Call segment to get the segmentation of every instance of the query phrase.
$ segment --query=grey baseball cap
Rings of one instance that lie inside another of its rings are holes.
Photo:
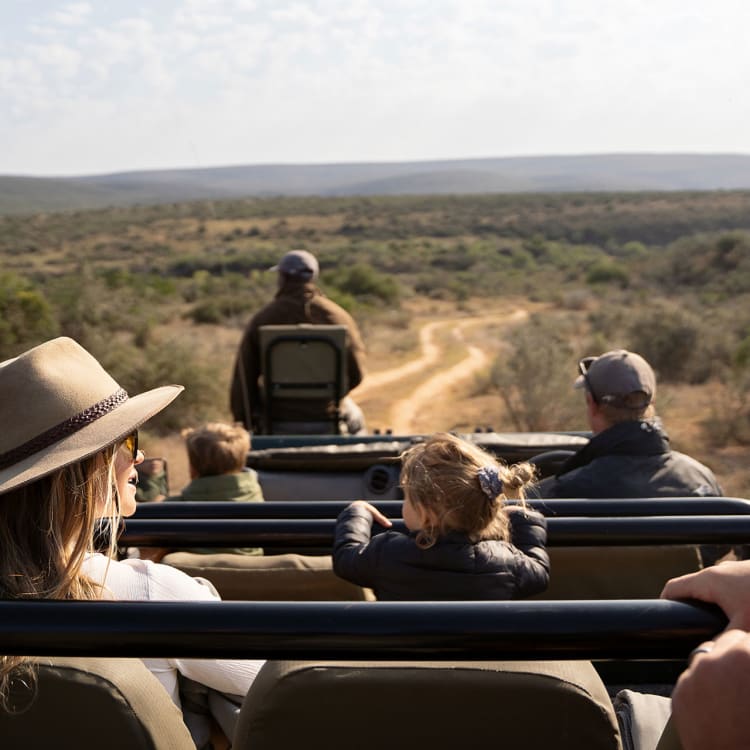
[[[319,265],[315,256],[308,252],[303,250],[295,250],[289,252],[282,257],[278,264],[270,268],[271,271],[277,271],[286,275],[299,277],[305,279],[317,279],[319,271]]]
[[[656,379],[652,368],[644,358],[635,353],[620,349],[607,352],[597,357],[584,358],[579,363],[580,374],[573,385],[577,388],[587,387],[596,402],[609,403],[616,406],[627,406],[631,408],[644,408],[652,402],[656,392]],[[643,399],[634,401],[629,395],[643,393]]]

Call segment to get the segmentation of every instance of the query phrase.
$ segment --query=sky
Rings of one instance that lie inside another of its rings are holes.
[[[75,175],[153,169],[250,164],[303,164],[597,153],[750,153],[750,47],[746,40],[750,19],[749,0],[249,0],[0,0],[0,175]]]

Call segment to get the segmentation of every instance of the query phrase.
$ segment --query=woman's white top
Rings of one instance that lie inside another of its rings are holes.
[[[106,587],[105,598],[109,595],[112,599],[136,601],[215,601],[221,598],[211,583],[205,579],[192,577],[174,567],[139,559],[113,560],[101,554],[95,553],[86,558],[83,568],[84,575]],[[259,660],[171,659],[152,659],[143,660],[148,669],[158,678],[176,704],[180,705],[177,676],[178,672],[195,681],[221,692],[244,696],[255,678],[264,662]]]

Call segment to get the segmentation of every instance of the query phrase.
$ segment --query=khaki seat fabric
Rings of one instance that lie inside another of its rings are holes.
[[[233,750],[277,750],[281,748],[383,750],[426,748],[477,748],[581,750],[620,750],[621,746],[613,708],[601,680],[589,662],[343,662],[297,661],[265,663],[244,701],[234,739]]]
[[[674,577],[699,570],[701,563],[699,548],[691,545],[666,545],[662,546],[604,547],[553,547],[548,549],[550,560],[550,584],[546,591],[531,598],[552,600],[631,599],[658,598],[667,580]]]
[[[195,750],[195,746],[183,721],[181,713],[162,686],[139,659],[55,658],[39,659],[35,698],[28,688],[17,686],[10,695],[20,710],[28,705],[27,709],[15,714],[0,713],[0,744],[2,748],[25,750],[90,750],[101,748],[109,750]]]
[[[263,419],[265,431],[269,434],[340,434],[339,404],[348,391],[346,359],[347,328],[343,325],[324,325],[298,324],[294,325],[266,325],[259,328],[263,390]],[[286,410],[291,404],[297,416],[290,419]],[[298,411],[300,402],[305,402],[302,413]]]
[[[237,554],[202,554],[175,552],[165,556],[161,562],[176,567],[190,575],[203,577],[211,581],[224,600],[264,601],[303,601],[310,600],[333,601],[370,600],[375,598],[370,591],[345,581],[334,574],[331,556],[310,556],[295,554],[260,556],[249,556]]]

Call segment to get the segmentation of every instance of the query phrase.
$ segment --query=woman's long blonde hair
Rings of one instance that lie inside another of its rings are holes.
[[[417,533],[416,540],[419,547],[426,548],[433,546],[439,537],[450,531],[459,531],[468,535],[473,542],[489,539],[510,541],[509,521],[504,506],[505,499],[517,499],[525,507],[525,487],[534,480],[535,468],[526,462],[507,466],[475,444],[448,433],[436,433],[425,442],[417,444],[402,453],[401,484],[411,503],[426,510],[429,522]],[[481,474],[488,474],[493,477],[494,490],[482,485]]]
[[[0,598],[17,600],[34,599],[98,599],[101,593],[100,587],[83,574],[82,567],[86,556],[94,551],[94,535],[97,519],[102,516],[111,516],[114,529],[119,522],[119,504],[116,498],[114,459],[117,446],[113,445],[88,458],[59,470],[30,484],[0,495]],[[14,678],[23,676],[33,678],[33,667],[26,656],[0,656],[0,709],[13,710],[8,703],[10,686]],[[109,556],[115,556],[116,540],[114,533],[109,542]]]

